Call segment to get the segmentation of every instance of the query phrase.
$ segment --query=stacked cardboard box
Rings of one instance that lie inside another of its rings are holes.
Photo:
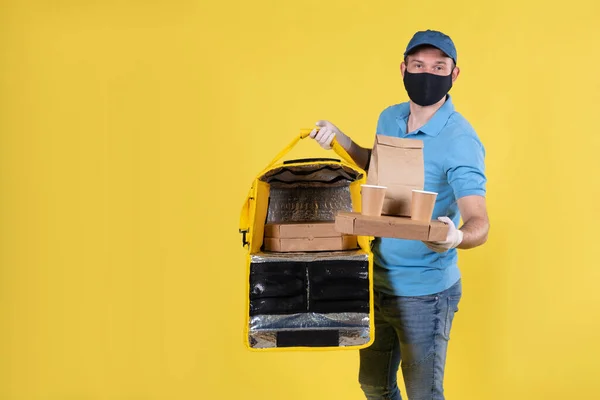
[[[313,223],[288,223],[266,224],[265,228],[264,247],[265,251],[282,252],[334,251],[355,249],[358,247],[356,235],[347,235],[336,231],[334,222],[315,222]]]

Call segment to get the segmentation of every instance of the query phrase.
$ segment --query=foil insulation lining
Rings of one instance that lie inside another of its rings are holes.
[[[363,313],[336,313],[322,314],[311,312],[307,313],[300,313],[288,315],[257,315],[250,318],[249,327],[251,331],[264,330],[278,330],[328,328],[369,328],[369,314]]]
[[[338,165],[331,165],[307,164],[296,166],[284,166],[268,172],[260,178],[270,184],[270,197],[266,223],[321,221],[334,221],[337,213],[341,211],[352,212],[352,203],[349,185],[361,175],[346,167]]]
[[[350,190],[349,186],[338,186],[304,187],[299,185],[292,187],[279,187],[271,186],[269,203],[266,223],[318,221],[329,222],[334,220],[338,212],[352,212],[352,204]]]
[[[306,313],[286,315],[258,315],[250,318],[249,341],[252,347],[257,348],[272,348],[277,347],[277,332],[286,331],[317,330],[336,330],[338,333],[338,346],[355,346],[367,343],[370,338],[369,314],[363,313],[334,313],[328,314]]]
[[[289,262],[304,262],[325,261],[336,260],[359,261],[368,261],[368,254],[362,250],[355,250],[351,251],[342,251],[320,252],[302,252],[282,253],[270,252],[268,253],[264,252],[256,253],[251,255],[251,263],[280,262],[284,261]]]
[[[369,342],[370,338],[369,328],[359,328],[355,329],[338,329],[338,347],[353,346],[359,346]],[[259,331],[249,333],[249,339],[250,347],[255,348],[277,348],[277,331]]]

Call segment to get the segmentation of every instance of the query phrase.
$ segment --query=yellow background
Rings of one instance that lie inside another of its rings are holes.
[[[237,229],[239,211],[254,175],[301,129],[320,119],[330,119],[362,145],[371,144],[378,114],[386,106],[407,100],[398,69],[405,45],[415,31],[428,28],[444,30],[456,41],[462,73],[451,92],[457,109],[473,124],[487,149],[488,201],[492,225],[489,242],[482,248],[460,252],[465,294],[454,324],[447,368],[446,390],[448,399],[590,399],[598,397],[599,317],[598,216],[600,134],[598,130],[600,7],[596,0],[556,3],[544,1],[254,1],[1,1],[0,12],[0,399],[102,400],[107,399],[362,399],[357,382],[358,356],[356,351],[252,354],[243,347],[244,255]],[[310,141],[303,141],[290,157],[330,155]]]

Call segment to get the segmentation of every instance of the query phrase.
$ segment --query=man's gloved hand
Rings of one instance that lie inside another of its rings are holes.
[[[329,121],[320,120],[316,124],[318,128],[313,129],[311,133],[310,132],[310,137],[316,140],[323,149],[330,150],[331,148],[331,143],[334,137],[335,137],[338,143],[347,151],[349,151],[352,142],[350,138]]]
[[[449,228],[446,240],[444,241],[424,241],[424,244],[430,249],[436,252],[441,253],[457,247],[461,243],[463,239],[463,232],[457,229],[455,225],[451,219],[445,216],[441,216],[437,219],[448,224]]]

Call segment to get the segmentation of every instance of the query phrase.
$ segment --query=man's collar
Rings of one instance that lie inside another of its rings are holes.
[[[438,109],[427,123],[418,130],[430,136],[437,136],[441,131],[454,111],[455,109],[453,105],[451,96],[448,93],[446,100],[442,106]],[[407,107],[403,107],[402,112],[396,119],[398,124],[406,131],[406,120],[410,112],[410,108],[409,103],[405,103]]]

